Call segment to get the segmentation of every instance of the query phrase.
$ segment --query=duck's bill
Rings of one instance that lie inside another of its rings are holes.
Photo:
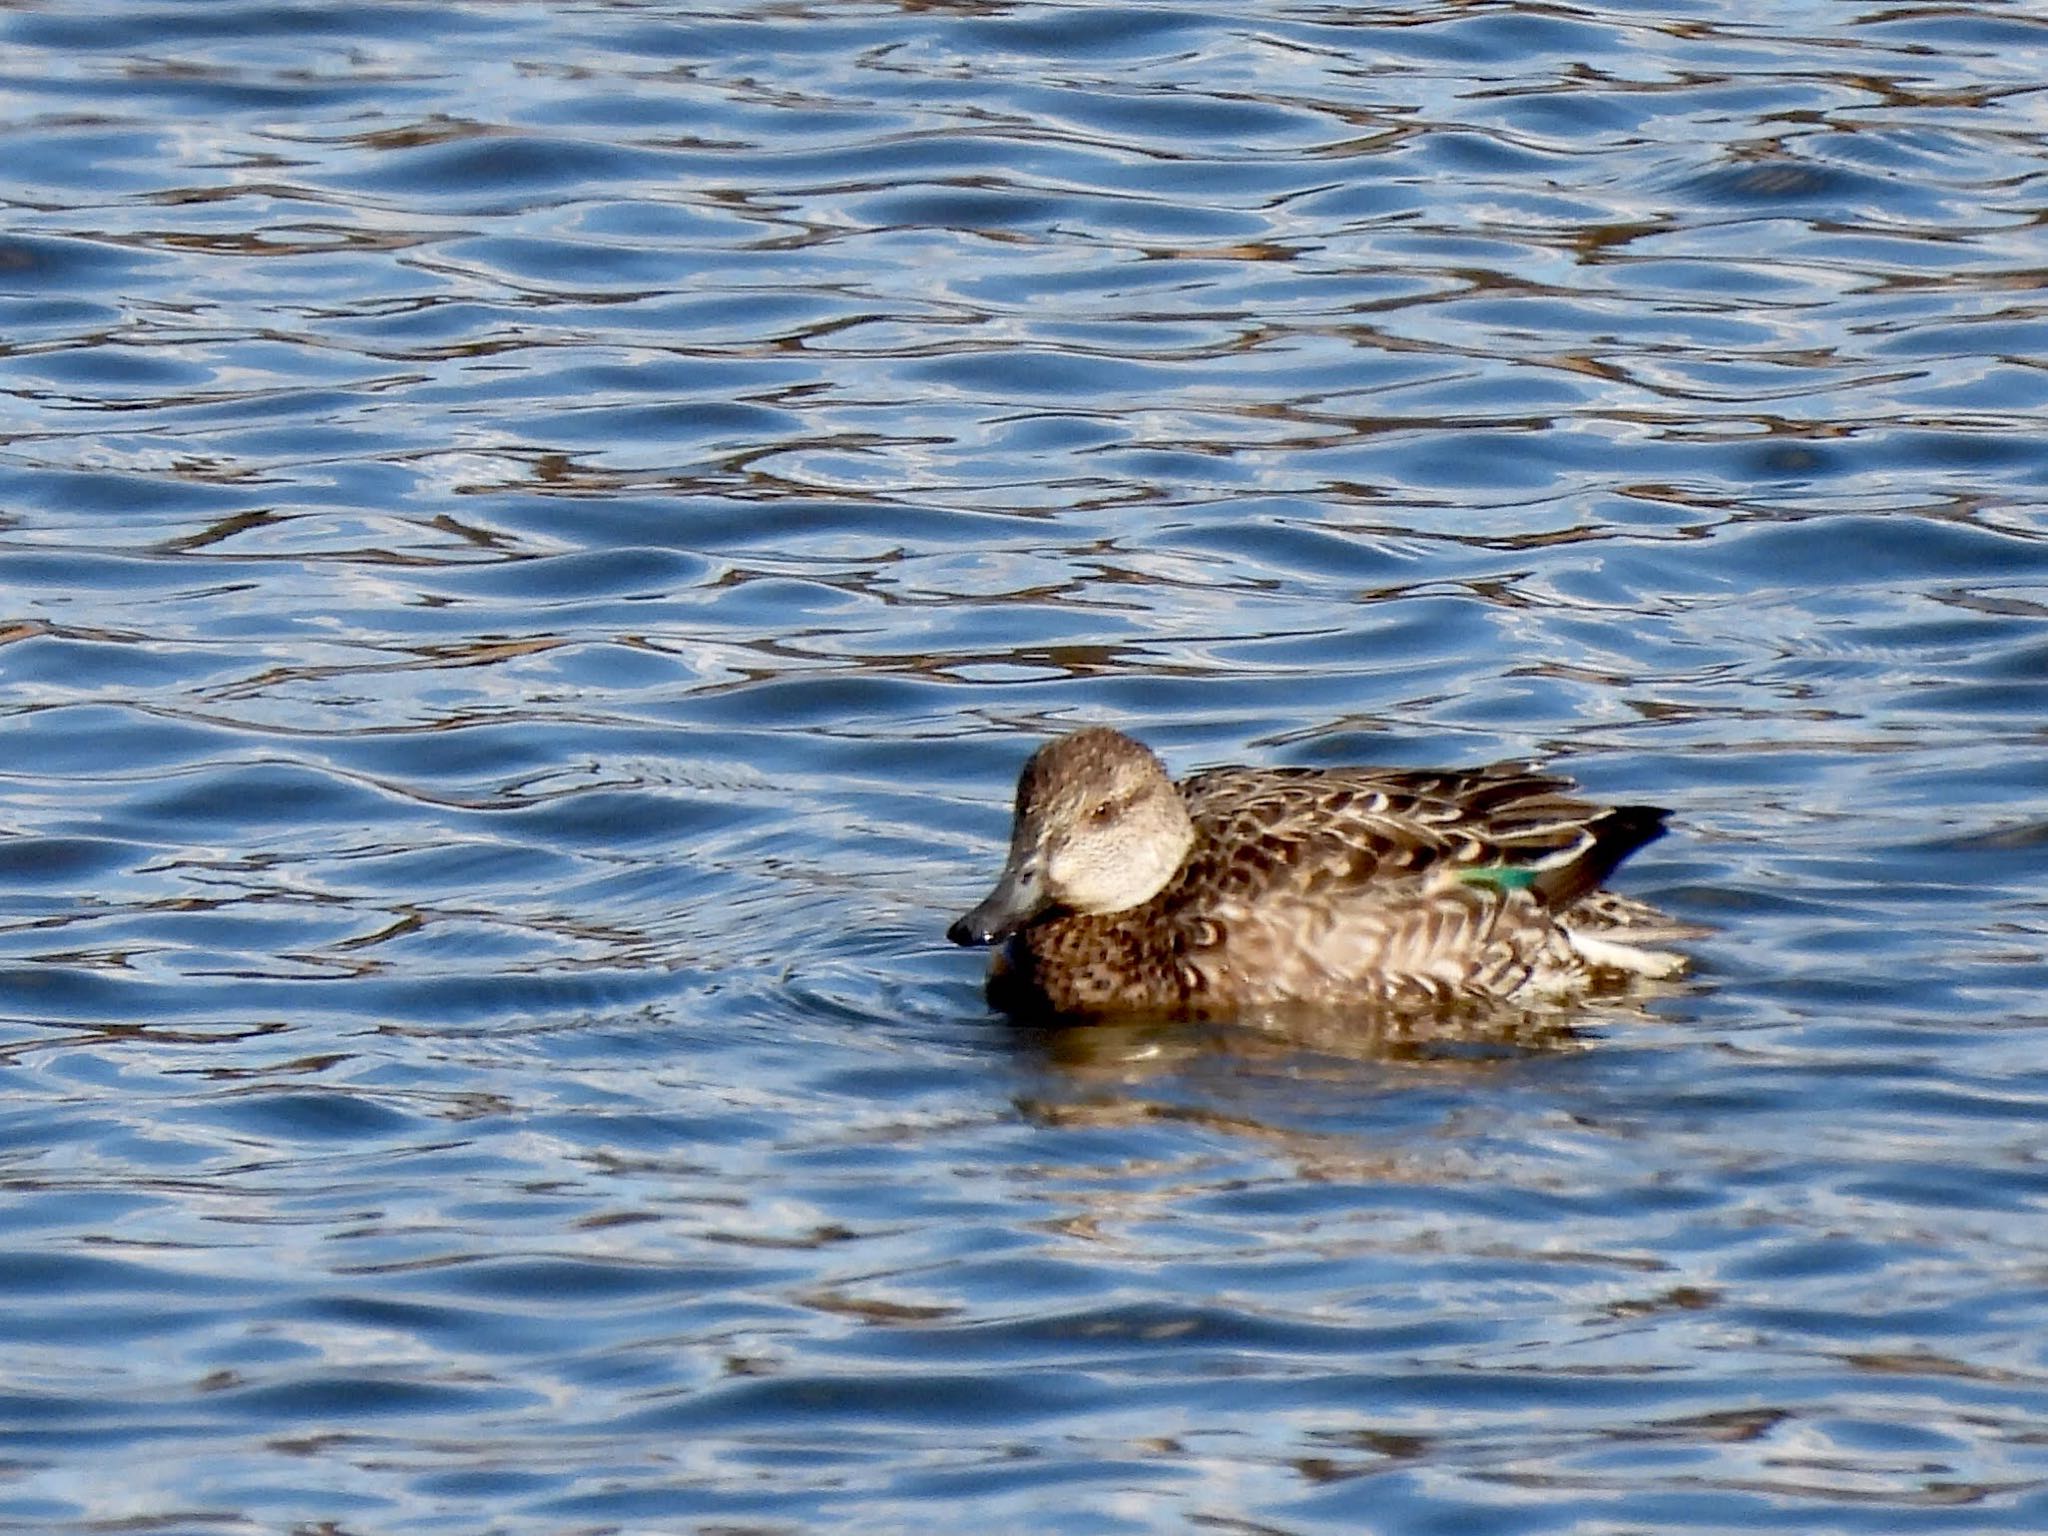
[[[948,939],[957,944],[971,946],[990,945],[1006,938],[1047,910],[1050,905],[1035,861],[1008,866],[993,891],[983,901],[952,924],[947,931]]]

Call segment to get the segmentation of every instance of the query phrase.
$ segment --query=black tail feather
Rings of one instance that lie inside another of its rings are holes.
[[[1653,806],[1627,805],[1609,809],[1586,824],[1593,841],[1579,857],[1560,867],[1540,871],[1532,882],[1532,888],[1552,912],[1562,912],[1599,887],[1631,854],[1664,834],[1668,809]]]

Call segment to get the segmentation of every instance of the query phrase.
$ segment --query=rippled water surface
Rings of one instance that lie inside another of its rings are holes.
[[[816,5],[47,3],[0,10],[0,1085],[0,1530],[50,1532],[1519,1532],[2039,1530],[2048,1524],[2048,251],[2048,20],[2028,4]],[[1444,763],[1531,754],[1678,818],[1620,883],[1711,929],[1692,982],[1533,1041],[1419,1042],[1355,1028],[1021,1031],[990,1014],[943,925],[987,887],[1029,746],[1079,721],[1123,724],[1184,769],[1215,761]]]

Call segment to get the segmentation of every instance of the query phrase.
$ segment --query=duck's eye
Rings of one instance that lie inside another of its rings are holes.
[[[1120,808],[1114,801],[1104,801],[1096,804],[1089,812],[1088,819],[1094,825],[1106,825],[1115,819]]]

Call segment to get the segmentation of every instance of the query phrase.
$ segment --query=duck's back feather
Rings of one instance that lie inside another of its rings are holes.
[[[1463,771],[1376,769],[1218,769],[1194,775],[1181,784],[1183,799],[1209,846],[1225,855],[1218,876],[1230,887],[1329,899],[1348,887],[1420,878],[1447,869],[1469,875],[1491,870],[1525,871],[1547,907],[1558,911],[1597,886],[1628,854],[1660,834],[1665,812],[1651,807],[1610,808],[1576,797],[1570,781],[1514,761]]]

